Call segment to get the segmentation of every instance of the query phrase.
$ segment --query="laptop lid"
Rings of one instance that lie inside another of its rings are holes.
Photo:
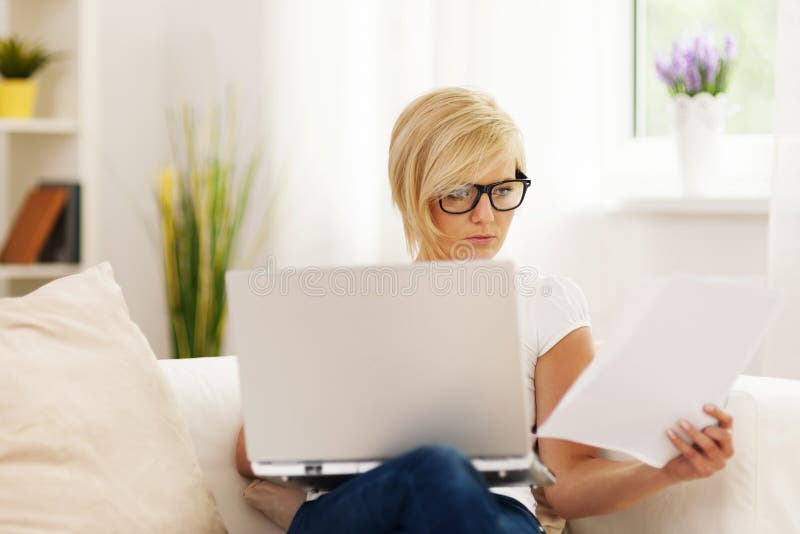
[[[433,443],[453,445],[470,457],[495,458],[521,457],[530,454],[530,418],[514,267],[511,261],[470,261],[318,268],[259,269],[226,272],[230,330],[234,352],[238,354],[243,413],[250,461],[278,462],[385,460],[419,445]]]

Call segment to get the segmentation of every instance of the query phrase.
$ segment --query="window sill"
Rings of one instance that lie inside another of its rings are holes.
[[[769,197],[688,197],[666,196],[651,196],[649,197],[632,197],[624,198],[610,208],[609,213],[613,214],[628,215],[709,216],[745,216],[766,217],[769,213]]]

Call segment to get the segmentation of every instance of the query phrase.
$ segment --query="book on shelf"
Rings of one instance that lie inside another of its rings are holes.
[[[38,258],[38,262],[59,262],[80,263],[80,184],[73,182],[63,182],[46,180],[41,183],[42,188],[67,188],[68,194],[66,203],[54,226],[51,234]]]
[[[0,254],[0,262],[29,264],[39,262],[80,262],[80,184],[72,182],[43,181],[30,192],[19,210]]]

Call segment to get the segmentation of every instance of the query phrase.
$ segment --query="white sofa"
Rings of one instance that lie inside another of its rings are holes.
[[[735,457],[724,471],[708,479],[679,484],[621,513],[570,522],[568,529],[572,534],[649,533],[800,533],[800,381],[743,376],[735,384],[728,406],[735,418]],[[161,360],[159,364],[175,393],[181,412],[190,428],[201,466],[214,493],[222,517],[231,534],[281,532],[259,513],[247,506],[240,495],[249,481],[238,475],[235,467],[234,444],[241,421],[238,376],[235,356],[179,360]],[[287,409],[291,409],[291,401],[287,398]]]

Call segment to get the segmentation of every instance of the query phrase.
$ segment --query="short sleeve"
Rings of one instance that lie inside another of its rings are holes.
[[[579,286],[569,278],[560,276],[547,276],[539,279],[532,294],[525,297],[528,313],[527,324],[524,328],[526,340],[530,352],[534,359],[538,359],[568,334],[577,328],[591,325],[588,303],[583,292]]]

